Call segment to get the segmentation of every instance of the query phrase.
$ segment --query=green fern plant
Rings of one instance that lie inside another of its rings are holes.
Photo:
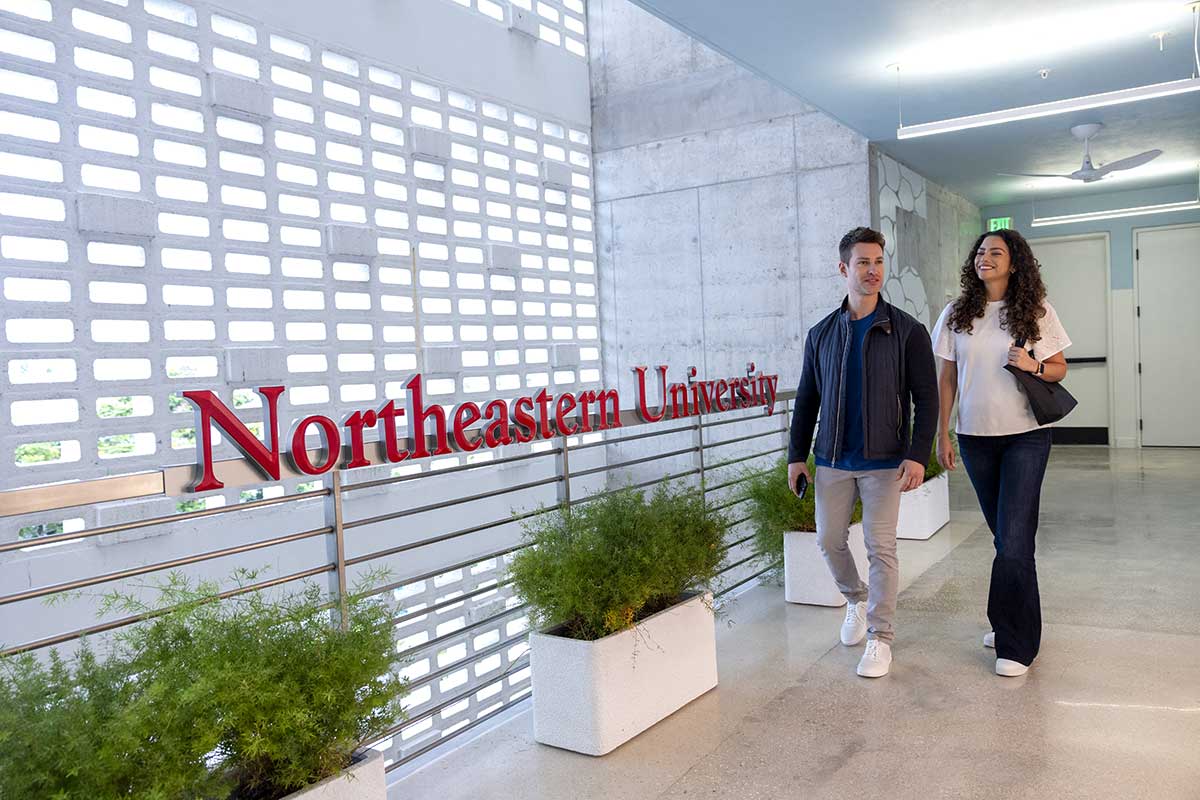
[[[105,800],[109,798],[274,800],[348,767],[354,751],[404,717],[400,704],[406,685],[395,673],[392,613],[384,601],[361,593],[333,599],[315,585],[275,598],[258,591],[222,600],[216,583],[194,583],[175,573],[157,588],[158,600],[151,605],[126,595],[109,595],[100,610],[150,615],[149,619],[119,634],[105,658],[96,657],[86,642],[71,660],[52,652],[44,662],[29,654],[0,662],[0,797],[48,797],[57,800]],[[243,571],[236,578],[243,586],[257,576]]]
[[[538,626],[559,625],[562,635],[592,641],[627,628],[644,618],[674,604],[687,592],[710,590],[723,558],[724,518],[706,506],[702,496],[692,488],[661,486],[647,499],[643,493],[627,487],[568,509],[558,509],[534,516],[523,524],[528,547],[518,552],[508,569],[516,592],[530,606]]]
[[[209,770],[204,757],[217,745],[217,736],[184,713],[193,698],[165,697],[149,688],[155,679],[136,673],[131,652],[120,648],[101,658],[86,641],[69,657],[53,651],[41,658],[28,653],[0,660],[0,797],[81,800],[216,798],[227,797],[231,784],[227,777]]]

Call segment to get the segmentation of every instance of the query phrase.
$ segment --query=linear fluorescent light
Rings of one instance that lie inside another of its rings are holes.
[[[1200,200],[1133,207],[1050,217],[1034,218],[1031,223],[1032,227],[1037,227],[1103,220],[1124,217],[1192,210],[1200,210]]]
[[[1009,65],[1039,66],[1036,62],[1053,62],[1063,55],[1079,51],[1095,51],[1115,43],[1141,37],[1148,38],[1156,31],[1179,27],[1191,12],[1181,0],[1167,0],[1162,2],[1097,0],[1066,11],[1053,11],[1054,6],[1068,5],[1047,3],[1036,12],[1017,15],[1007,20],[988,20],[988,41],[1005,43],[1000,47],[981,47],[977,28],[943,29],[942,33],[913,41],[905,50],[885,53],[889,60],[901,63],[904,76],[932,76],[981,71]]]
[[[1054,115],[1186,93],[1200,90],[1200,78],[1189,78],[1127,89],[974,115],[899,127],[897,131],[897,139],[907,139]]]

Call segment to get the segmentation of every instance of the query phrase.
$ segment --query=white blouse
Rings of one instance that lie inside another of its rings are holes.
[[[1015,376],[1005,370],[1009,348],[1015,344],[1014,337],[1000,326],[1000,313],[1005,301],[987,302],[984,318],[974,320],[972,333],[950,331],[948,324],[953,302],[944,309],[935,326],[933,340],[933,351],[936,356],[957,363],[958,413],[957,432],[964,435],[995,436],[1018,434],[1048,426],[1039,425]],[[1041,362],[1069,347],[1071,342],[1050,302],[1044,302],[1045,314],[1039,321],[1040,340],[1032,346],[1034,357]]]

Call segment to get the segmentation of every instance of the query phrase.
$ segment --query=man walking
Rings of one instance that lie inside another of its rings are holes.
[[[864,677],[881,677],[889,673],[899,575],[895,536],[901,493],[921,486],[935,434],[938,414],[937,380],[929,333],[919,321],[879,297],[885,276],[884,237],[877,231],[859,226],[845,235],[839,245],[839,272],[846,279],[847,295],[840,307],[809,330],[790,432],[788,480],[794,491],[799,474],[814,482],[818,542],[834,579],[848,603],[840,640],[849,647],[869,639],[856,673]],[[863,500],[863,526],[869,561],[869,582],[864,586],[848,547],[848,530],[855,502]],[[816,458],[815,481],[806,464],[811,448]],[[916,407],[910,426],[910,408]]]

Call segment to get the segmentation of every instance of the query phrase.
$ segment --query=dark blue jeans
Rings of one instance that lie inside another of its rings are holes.
[[[979,436],[959,435],[960,453],[987,522],[993,534],[996,555],[993,562],[988,602],[988,617],[995,632],[997,656],[1029,665],[1038,654],[1041,635],[1041,613],[1035,559],[1035,539],[1039,518],[1041,488],[1051,448],[1051,431],[1047,428],[1009,436]]]

